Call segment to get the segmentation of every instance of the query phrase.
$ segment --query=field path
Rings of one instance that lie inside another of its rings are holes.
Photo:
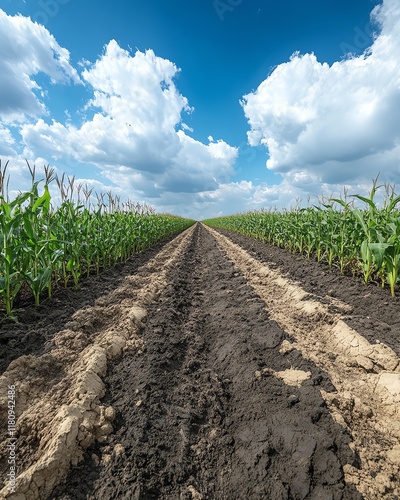
[[[46,428],[49,436],[61,431],[56,409],[61,403],[74,410],[78,425],[76,435],[65,433],[67,459],[58,478],[49,484],[49,440],[40,445],[36,454],[26,458],[27,478],[23,496],[7,495],[10,499],[48,498],[65,500],[102,499],[218,499],[225,500],[279,499],[380,499],[395,500],[399,494],[400,438],[400,372],[398,343],[392,342],[397,323],[360,328],[354,321],[356,305],[339,294],[314,292],[283,273],[251,248],[251,241],[198,224],[173,240],[115,289],[97,299],[95,305],[74,313],[75,332],[87,329],[91,334],[84,347],[69,344],[70,354],[79,360],[52,386],[48,380],[26,405],[20,419],[20,432],[40,432],[41,413],[36,421],[32,412],[54,401],[56,406]],[[75,379],[82,381],[82,362],[99,355],[99,349],[105,349],[105,356],[89,406],[86,399],[76,395]],[[17,358],[0,379],[9,382],[23,363]],[[56,358],[65,330],[56,333],[49,356]],[[74,387],[65,400],[65,379]],[[75,464],[62,484],[71,460]],[[42,469],[34,469],[40,459]],[[372,343],[374,335],[381,339]]]

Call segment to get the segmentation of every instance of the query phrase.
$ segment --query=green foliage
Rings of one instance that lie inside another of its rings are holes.
[[[397,208],[400,198],[395,194],[394,187],[385,185],[385,193],[381,207],[376,202],[376,191],[384,186],[377,186],[377,180],[374,180],[369,198],[358,195],[352,195],[353,200],[332,198],[316,206],[280,212],[276,210],[268,211],[264,210],[207,220],[203,222],[214,227],[224,228],[286,249],[292,252],[299,252],[339,268],[341,272],[350,271],[355,275],[360,274],[366,284],[378,278],[383,287],[388,284],[393,297],[400,274],[400,214]],[[364,204],[363,210],[354,206],[356,200]]]
[[[77,288],[83,275],[88,276],[92,273],[126,260],[136,253],[146,249],[165,237],[179,232],[192,225],[194,221],[166,214],[155,214],[150,207],[128,201],[122,202],[110,193],[95,195],[98,203],[92,204],[92,191],[83,186],[74,184],[74,178],[56,177],[53,169],[45,168],[45,182],[42,193],[38,191],[40,182],[35,181],[35,167],[31,168],[28,164],[32,179],[32,187],[28,192],[19,194],[14,200],[9,201],[8,192],[7,162],[3,167],[0,159],[0,237],[2,244],[0,255],[0,303],[9,317],[13,314],[13,306],[16,298],[22,289],[30,289],[38,306],[45,290],[50,297],[53,288],[59,281],[66,287],[71,280]],[[53,207],[49,186],[55,180],[58,186],[61,200],[57,207]]]

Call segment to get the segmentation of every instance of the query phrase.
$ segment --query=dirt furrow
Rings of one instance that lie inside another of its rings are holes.
[[[72,470],[65,484],[58,487],[51,498],[58,499],[222,499],[358,499],[362,497],[354,487],[344,481],[344,467],[358,467],[358,455],[352,450],[349,432],[333,419],[321,393],[337,393],[327,374],[293,347],[283,352],[281,347],[292,344],[293,340],[268,314],[264,303],[217,245],[214,237],[198,224],[186,252],[168,275],[168,285],[149,307],[143,328],[139,332],[142,348],[128,351],[109,367],[106,383],[107,390],[103,403],[115,409],[114,432],[102,442],[94,442],[87,451],[83,462]]]
[[[266,244],[261,241],[228,231],[217,229],[220,233],[225,234],[229,239],[243,248],[253,257],[257,260],[264,263],[292,281],[300,282],[304,291],[309,292],[321,302],[327,304],[332,312],[339,312],[345,315],[346,323],[355,330],[362,332],[364,337],[372,344],[382,342],[388,345],[400,358],[400,297],[390,297],[390,291],[372,283],[365,285],[360,277],[341,274],[337,267],[329,267],[325,262],[318,262],[303,255],[289,252],[278,247]],[[336,302],[340,310],[335,311]]]
[[[350,433],[353,439],[351,446],[361,459],[361,466],[345,465],[345,482],[354,484],[367,499],[396,499],[400,494],[400,360],[396,353],[383,343],[371,344],[365,337],[362,331],[357,331],[346,324],[345,315],[348,305],[339,300],[326,297],[323,302],[316,296],[305,291],[300,285],[283,276],[280,272],[250,256],[246,251],[222,234],[209,229],[221,248],[240,272],[244,274],[249,283],[264,301],[271,319],[275,321],[293,337],[294,341],[282,343],[281,352],[288,353],[294,349],[300,351],[305,358],[311,360],[327,374],[337,390],[328,393],[322,388],[321,393],[328,405],[335,420]]]
[[[46,498],[52,490],[66,475],[71,464],[77,464],[82,457],[85,449],[96,440],[104,441],[113,430],[115,411],[111,406],[99,403],[105,392],[103,378],[112,359],[131,348],[140,349],[142,343],[137,333],[151,303],[167,284],[166,276],[175,263],[186,251],[187,246],[191,240],[193,228],[176,237],[169,243],[152,259],[138,270],[137,274],[127,277],[122,284],[111,292],[98,298],[94,306],[89,306],[77,311],[63,329],[53,336],[46,353],[39,355],[23,355],[12,361],[0,378],[0,418],[5,423],[7,407],[7,386],[16,386],[17,442],[19,474],[16,483],[15,492],[11,493],[5,484],[0,493],[1,498],[24,500]],[[7,468],[7,445],[3,430],[3,439],[0,445],[0,463],[3,482]]]

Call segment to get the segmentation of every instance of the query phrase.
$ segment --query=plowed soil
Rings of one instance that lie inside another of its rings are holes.
[[[47,322],[45,304],[39,329],[30,319],[35,309],[26,305],[20,319],[29,340],[40,329],[40,341],[14,345],[8,350],[0,383],[3,422],[6,387],[12,383],[17,386],[18,440],[20,474],[15,495],[6,489],[7,448],[0,444],[3,497],[13,499],[225,499],[398,499],[400,494],[400,326],[399,299],[391,299],[385,290],[365,286],[324,266],[231,233],[210,230],[198,224],[170,242],[140,256],[117,272],[88,283],[83,291],[72,292],[76,298],[59,321]],[[6,324],[0,331],[0,339],[14,339]],[[77,307],[86,298],[85,308]]]

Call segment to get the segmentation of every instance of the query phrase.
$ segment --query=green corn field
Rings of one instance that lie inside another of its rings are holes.
[[[8,191],[9,179],[7,172],[8,162],[3,167],[0,161],[0,236],[2,243],[0,258],[0,308],[10,317],[13,313],[14,302],[21,290],[30,290],[37,306],[44,295],[51,296],[54,286],[73,284],[78,288],[81,278],[126,260],[134,254],[147,248],[168,235],[174,234],[192,225],[194,221],[166,214],[155,214],[150,207],[128,201],[122,202],[110,193],[97,195],[83,185],[76,185],[74,178],[54,176],[54,169],[46,168],[44,183],[36,180],[35,169],[28,166],[32,180],[31,188],[10,200]],[[55,183],[60,193],[60,203],[54,207],[49,189],[50,183]],[[94,204],[93,197],[97,200]]]
[[[351,272],[355,275],[360,275],[366,284],[372,281],[377,281],[384,287],[389,286],[392,296],[395,296],[395,287],[399,280],[400,268],[400,214],[397,206],[400,199],[396,194],[393,186],[378,186],[375,179],[368,199],[357,194],[343,199],[332,198],[313,206],[284,211],[270,210],[252,211],[247,213],[217,218],[204,221],[208,225],[233,231],[285,249],[291,252],[297,252],[339,268],[342,273]],[[385,189],[382,203],[376,203],[376,196],[378,189]],[[360,208],[355,206],[355,201],[364,205]]]

